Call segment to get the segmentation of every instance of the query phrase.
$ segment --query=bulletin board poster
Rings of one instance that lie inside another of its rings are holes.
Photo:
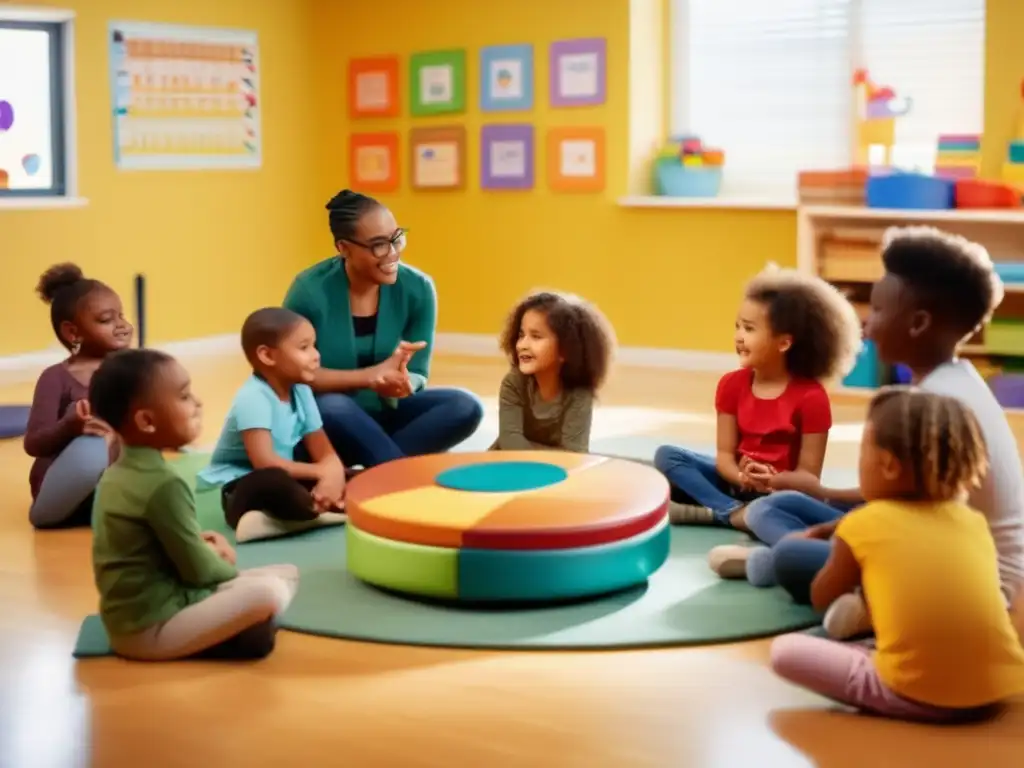
[[[132,22],[111,22],[109,30],[115,162],[123,170],[176,170],[255,169],[261,166],[261,133],[258,42],[256,32]]]

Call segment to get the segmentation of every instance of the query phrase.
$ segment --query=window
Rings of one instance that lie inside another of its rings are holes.
[[[943,134],[981,134],[983,123],[985,0],[678,0],[672,0],[672,132],[676,135],[695,135],[726,152],[723,195],[793,198],[798,171],[848,167],[856,161],[858,104],[853,73],[864,68],[873,87],[892,89],[886,108],[907,113],[895,119],[895,133],[889,159],[893,166],[929,171],[934,168],[938,137]],[[886,153],[883,145],[873,145],[867,162],[881,164]]]
[[[0,7],[0,200],[15,198],[66,197],[73,192],[73,175],[68,172],[72,132],[68,123],[70,115],[66,56],[69,46],[70,22],[66,13],[57,11],[21,12]]]

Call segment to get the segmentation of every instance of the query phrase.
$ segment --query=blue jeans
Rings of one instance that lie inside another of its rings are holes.
[[[798,604],[810,604],[810,590],[813,580],[826,563],[831,552],[831,543],[825,540],[793,538],[779,542],[772,550],[774,574],[777,584],[785,589]]]
[[[745,517],[748,526],[756,538],[770,546],[775,545],[790,533],[806,530],[812,526],[837,520],[856,505],[852,503],[825,503],[804,494],[794,491],[779,491],[751,502],[747,509]]]
[[[483,406],[476,396],[465,390],[453,388],[429,388],[398,400],[395,408],[373,413],[364,410],[353,398],[341,393],[321,394],[317,399],[326,435],[346,466],[361,465],[368,468],[399,458],[447,451],[473,434],[483,419]]]
[[[729,485],[718,473],[714,458],[674,446],[665,445],[658,448],[655,454],[654,467],[667,478],[671,486],[673,501],[699,505],[712,510],[718,522],[728,525],[730,514],[758,495],[746,493]]]
[[[785,538],[788,534],[805,530],[815,525],[836,521],[858,504],[850,502],[826,503],[796,491],[781,491],[752,502],[747,510],[746,521],[753,535],[771,547],[769,570],[760,579],[762,587],[774,582],[786,589],[797,603],[810,603],[810,586],[815,576],[828,559],[830,548],[829,541]]]

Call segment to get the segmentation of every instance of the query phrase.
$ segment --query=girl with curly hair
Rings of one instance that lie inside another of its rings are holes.
[[[861,345],[861,325],[853,307],[840,292],[820,278],[771,266],[749,282],[735,322],[735,346],[741,367],[720,379],[714,401],[717,414],[717,449],[714,457],[667,445],[657,449],[654,466],[668,478],[673,493],[668,513],[672,524],[718,524],[746,530],[745,505],[803,475],[820,477],[832,421],[829,397],[823,384],[848,372]]]
[[[502,381],[499,398],[499,437],[491,449],[504,450],[533,450],[556,449],[586,453],[589,447],[594,399],[607,374],[615,341],[612,328],[598,308],[578,297],[560,293],[544,291],[532,294],[519,303],[510,314],[499,344],[510,360],[511,368]]]

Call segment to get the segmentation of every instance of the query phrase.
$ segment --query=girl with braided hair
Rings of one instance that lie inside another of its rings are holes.
[[[1024,691],[1024,652],[1008,614],[1000,587],[996,548],[985,518],[965,503],[967,494],[982,484],[990,464],[979,421],[969,407],[953,397],[911,388],[884,388],[871,403],[864,432],[859,465],[860,489],[866,503],[843,517],[836,528],[828,560],[811,583],[811,602],[822,612],[850,599],[866,606],[876,633],[876,648],[796,633],[774,640],[770,661],[776,674],[827,697],[875,714],[923,721],[946,722],[984,715],[997,703]]]

